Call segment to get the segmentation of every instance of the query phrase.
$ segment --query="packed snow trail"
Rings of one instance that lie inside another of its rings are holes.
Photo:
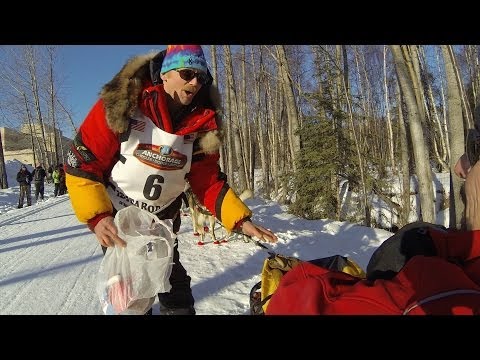
[[[96,272],[102,253],[92,234],[85,225],[79,223],[73,213],[67,194],[56,198],[51,198],[28,207],[13,210],[0,216],[0,314],[98,314],[100,310],[94,289]]]
[[[79,223],[73,212],[68,195],[51,197],[42,202],[35,203],[31,206],[11,210],[0,215],[0,315],[16,314],[37,315],[64,315],[68,314],[85,315],[103,315],[95,289],[97,272],[102,258],[102,251],[95,237],[84,224]],[[221,245],[215,245],[208,242],[202,247],[197,245],[198,239],[193,236],[191,220],[190,216],[182,216],[182,227],[179,235],[180,259],[192,278],[192,288],[196,301],[197,314],[248,314],[249,310],[249,302],[248,293],[259,277],[263,261],[267,254],[252,244],[237,239]],[[220,228],[216,230],[220,238],[225,235],[224,229]],[[154,305],[154,314],[158,313],[158,298]],[[216,304],[212,313],[212,302]],[[241,293],[237,292],[240,285]]]
[[[47,185],[49,197],[44,201],[36,203],[32,198],[33,206],[16,209],[17,189],[1,194],[4,198],[10,196],[10,203],[3,201],[3,211],[0,215],[0,315],[103,315],[96,292],[96,278],[103,255],[95,236],[85,225],[79,222],[74,214],[68,194],[57,197],[50,196],[54,186]],[[269,252],[252,243],[245,243],[241,237],[218,245],[213,244],[208,236],[204,246],[197,246],[198,238],[194,236],[190,216],[182,216],[182,224],[178,237],[180,259],[192,279],[191,283],[197,315],[249,315],[249,291],[260,279],[261,268]],[[283,255],[294,256],[306,260],[338,254],[351,257],[364,268],[376,247],[391,234],[385,231],[361,227],[347,223],[327,221],[310,221],[287,214],[283,208],[275,203],[266,203],[263,199],[256,198],[245,201],[253,211],[257,223],[273,230],[279,238],[279,243],[266,245],[269,249]],[[225,230],[217,223],[216,230],[219,240],[226,236]],[[158,298],[153,306],[153,314],[158,314]]]

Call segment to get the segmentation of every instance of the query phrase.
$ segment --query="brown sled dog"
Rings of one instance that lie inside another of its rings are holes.
[[[204,245],[205,236],[207,231],[212,238],[214,244],[218,244],[221,242],[216,239],[215,230],[215,226],[216,218],[201,204],[193,193],[189,187],[185,192],[187,198],[190,211],[192,219],[192,223],[194,234],[200,234],[200,239],[197,245]],[[243,201],[252,197],[253,197],[253,192],[249,189],[247,189],[238,196]],[[248,238],[244,237],[244,241],[248,242]],[[227,237],[231,237],[229,233]],[[222,242],[226,242],[226,240],[222,240]]]

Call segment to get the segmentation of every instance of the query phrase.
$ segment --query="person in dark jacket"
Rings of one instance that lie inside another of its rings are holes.
[[[103,250],[113,246],[126,246],[125,241],[119,237],[114,221],[116,212],[128,206],[134,205],[155,214],[161,219],[171,219],[173,223],[172,233],[178,233],[181,221],[180,210],[182,202],[182,194],[188,182],[195,195],[222,224],[230,231],[235,229],[266,242],[276,242],[277,238],[271,231],[253,223],[250,218],[252,212],[229,186],[218,164],[220,143],[217,108],[214,104],[218,95],[200,45],[168,45],[166,50],[132,58],[127,63],[113,79],[103,87],[100,97],[80,127],[69,152],[66,169],[66,182],[72,206],[79,221],[87,224],[95,234]],[[190,284],[191,280],[180,261],[178,246],[174,246],[173,266],[170,278],[172,289],[167,293],[158,294],[161,314],[195,314],[194,303]]]
[[[20,190],[18,208],[23,208],[24,198],[26,197],[27,202],[27,206],[31,206],[31,188],[32,174],[28,170],[25,165],[21,165],[20,171],[17,174],[16,179],[20,186]]]
[[[59,180],[58,195],[63,195],[67,193],[66,179],[66,175],[64,169],[64,165],[59,163],[58,168]]]
[[[40,163],[37,163],[37,164],[36,168],[32,171],[32,175],[35,188],[35,199],[37,202],[40,195],[40,200],[44,200],[44,182],[47,175],[46,171]]]

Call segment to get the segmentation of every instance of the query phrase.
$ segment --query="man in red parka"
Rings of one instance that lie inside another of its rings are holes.
[[[66,183],[74,211],[80,221],[88,224],[105,252],[107,247],[127,245],[119,236],[113,221],[116,212],[125,207],[134,205],[158,215],[159,219],[173,219],[173,233],[178,232],[181,220],[179,214],[182,200],[181,196],[187,181],[197,197],[222,224],[228,230],[237,229],[248,235],[269,242],[277,241],[276,236],[270,231],[250,221],[252,213],[231,189],[218,165],[220,141],[217,121],[218,93],[212,85],[212,80],[201,46],[197,45],[169,45],[165,51],[132,58],[111,81],[104,86],[98,100],[82,124],[71,146],[66,167]],[[179,259],[178,246],[174,246],[174,264],[170,278],[171,292],[158,295],[162,314],[195,314],[194,303],[189,278]]]

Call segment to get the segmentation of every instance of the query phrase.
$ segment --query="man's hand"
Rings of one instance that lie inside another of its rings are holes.
[[[480,162],[477,162],[469,172],[465,182],[465,189],[466,205],[465,214],[466,226],[467,230],[480,230],[480,166]]]
[[[101,245],[105,247],[116,246],[125,247],[126,243],[124,240],[117,236],[118,232],[117,228],[114,223],[114,217],[109,216],[100,220],[97,224],[94,229],[95,235],[96,233],[97,240]]]
[[[464,153],[459,159],[455,165],[454,170],[455,174],[461,178],[465,180],[471,168],[471,165],[469,161],[466,153]]]
[[[242,232],[247,235],[253,237],[255,237],[259,239],[267,242],[274,243],[278,241],[278,239],[275,234],[261,226],[254,224],[250,221],[245,221],[242,225]]]

